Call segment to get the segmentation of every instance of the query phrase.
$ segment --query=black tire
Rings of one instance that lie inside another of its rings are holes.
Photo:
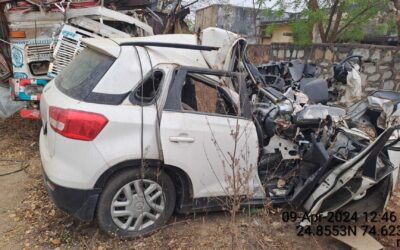
[[[133,181],[142,179],[141,176],[141,172],[140,168],[133,168],[122,171],[113,176],[107,183],[100,196],[97,208],[97,212],[96,215],[98,224],[101,230],[111,236],[115,236],[125,240],[131,240],[140,237],[146,236],[152,233],[168,222],[175,208],[176,194],[174,185],[171,179],[164,171],[146,167],[144,171],[144,179],[152,180],[161,186],[165,199],[165,205],[163,211],[153,224],[141,230],[125,230],[119,227],[113,220],[111,213],[111,204],[116,193],[127,184]]]

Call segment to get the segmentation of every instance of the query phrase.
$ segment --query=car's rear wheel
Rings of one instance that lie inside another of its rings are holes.
[[[174,209],[176,196],[173,182],[167,174],[154,168],[145,168],[143,178],[140,169],[136,168],[123,171],[114,176],[107,184],[103,191],[99,200],[97,212],[97,220],[100,228],[108,234],[113,236],[117,236],[124,239],[133,239],[137,237],[148,235],[162,226],[168,221],[171,216]]]

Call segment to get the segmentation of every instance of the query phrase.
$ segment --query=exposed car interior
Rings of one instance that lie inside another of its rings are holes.
[[[197,74],[188,74],[183,85],[182,90],[181,97],[182,109],[188,111],[194,111],[208,113],[212,113],[224,115],[236,115],[234,105],[227,95],[227,94],[218,84],[215,80],[207,78],[206,76],[200,76]]]
[[[135,89],[134,94],[134,98],[136,102],[151,103],[154,99],[156,96],[159,90],[164,74],[163,72],[158,70],[153,70],[155,71],[149,72],[151,73],[144,77],[144,81]]]

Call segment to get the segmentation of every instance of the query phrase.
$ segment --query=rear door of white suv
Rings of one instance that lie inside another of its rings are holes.
[[[180,68],[170,86],[162,116],[160,129],[164,163],[180,168],[186,172],[191,179],[193,190],[193,198],[218,197],[230,195],[234,192],[245,195],[263,192],[257,173],[258,143],[256,129],[250,117],[245,117],[242,110],[238,110],[239,98],[230,92],[228,88],[222,87],[233,78],[228,73],[191,68]]]

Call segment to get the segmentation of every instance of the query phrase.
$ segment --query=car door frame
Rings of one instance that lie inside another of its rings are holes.
[[[181,86],[187,77],[188,73],[193,74],[214,75],[212,76],[229,77],[240,76],[240,73],[236,72],[231,72],[220,70],[216,70],[193,67],[177,67],[175,74],[169,85],[168,89],[162,109],[163,111],[182,112],[181,101]],[[190,192],[189,191],[191,198],[186,195],[186,199],[184,201],[180,201],[179,210],[184,212],[191,211],[220,209],[223,205],[224,201],[230,197],[207,197],[193,198],[193,185]],[[265,191],[261,185],[262,195],[255,196],[251,199],[242,202],[243,205],[263,205],[266,200],[266,196]],[[250,111],[244,108],[241,115],[237,118],[248,120],[254,124]],[[214,116],[236,118],[236,116],[228,115],[207,113],[207,115]],[[233,105],[235,103],[229,95],[229,93],[226,93],[229,100]],[[255,175],[259,183],[261,183],[257,170]],[[187,111],[183,111],[186,113],[192,113],[201,114],[200,112],[194,111],[195,112]],[[257,147],[257,164],[260,153]],[[215,86],[224,92],[228,92],[219,86]],[[189,176],[189,185],[192,185],[190,178]],[[241,95],[239,96],[240,102],[242,101]],[[258,140],[255,146],[258,147]],[[180,166],[171,166],[175,168]],[[250,102],[248,102],[249,106]]]

